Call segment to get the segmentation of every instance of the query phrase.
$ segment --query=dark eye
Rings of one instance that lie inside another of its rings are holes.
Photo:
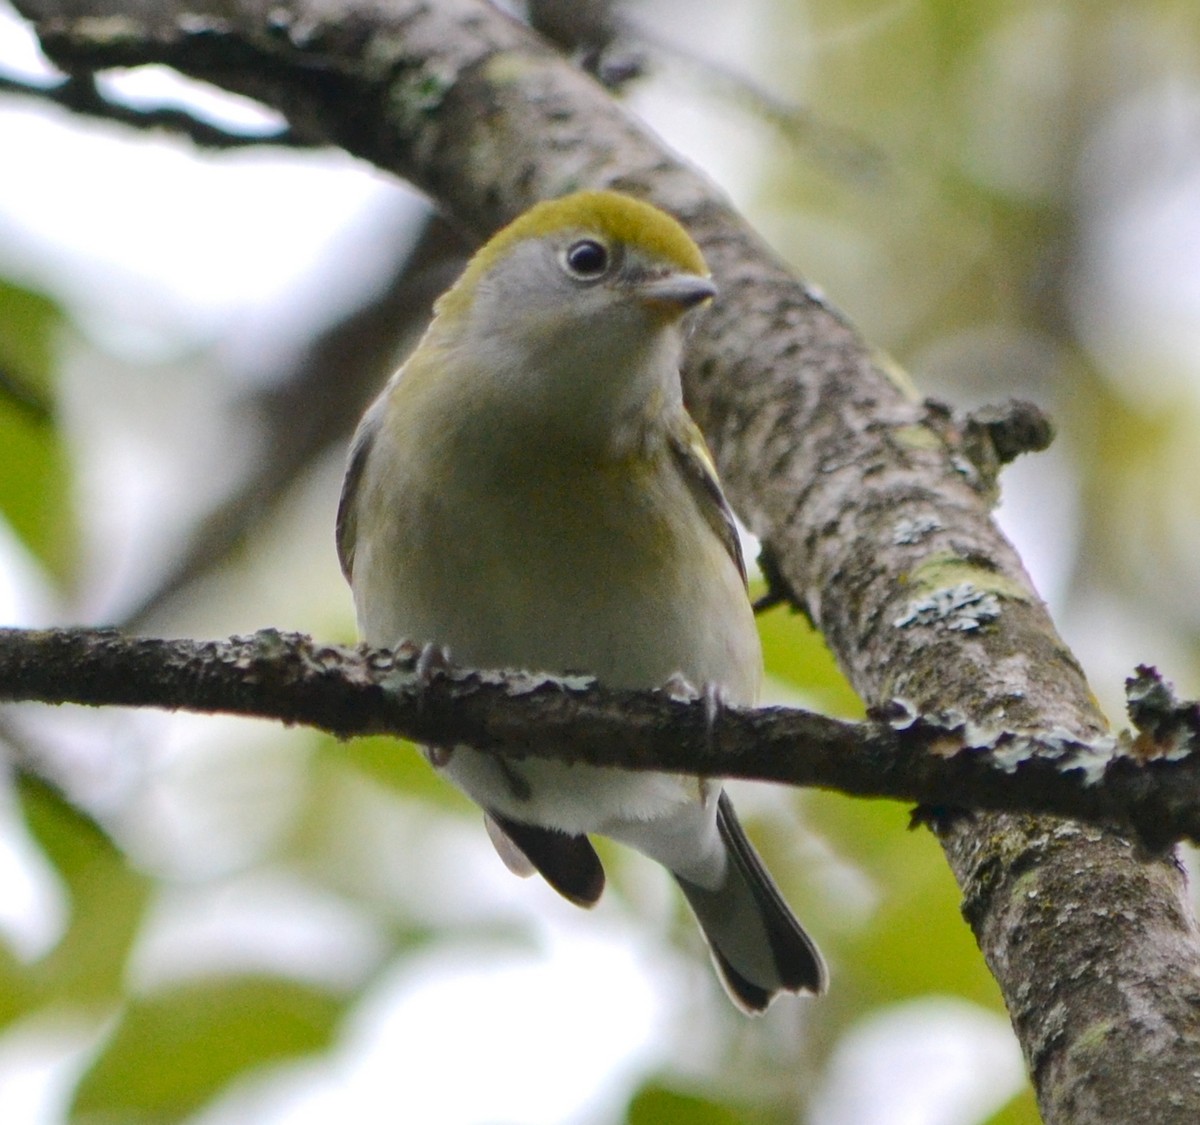
[[[567,248],[564,259],[567,270],[578,278],[588,280],[600,278],[608,270],[610,259],[609,250],[601,243],[592,239],[582,239],[573,243]]]

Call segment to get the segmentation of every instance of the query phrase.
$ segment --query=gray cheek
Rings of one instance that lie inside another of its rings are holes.
[[[521,312],[535,316],[545,311],[561,307],[573,298],[575,287],[559,266],[552,248],[543,244],[528,243],[517,247],[480,283],[476,293],[475,308],[478,319],[492,325],[504,323]]]

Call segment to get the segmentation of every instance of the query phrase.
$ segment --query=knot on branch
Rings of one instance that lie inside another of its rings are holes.
[[[1039,452],[1048,448],[1054,438],[1054,426],[1049,416],[1033,403],[1014,399],[1005,403],[986,405],[967,412],[955,412],[944,403],[931,399],[925,399],[926,422],[956,451],[963,456],[977,475],[976,488],[993,499],[1000,470],[1023,453]]]
[[[1200,743],[1200,702],[1178,700],[1172,685],[1164,680],[1157,669],[1148,665],[1139,665],[1125,683],[1128,715],[1137,732],[1129,750],[1142,760],[1176,760],[1194,752]]]
[[[969,454],[972,446],[984,444],[1001,465],[1009,463],[1023,453],[1043,451],[1048,448],[1054,438],[1054,426],[1049,416],[1033,403],[1014,399],[1002,404],[987,405],[967,413],[963,422],[964,442]]]

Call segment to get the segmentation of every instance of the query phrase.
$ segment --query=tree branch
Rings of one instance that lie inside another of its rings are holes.
[[[231,132],[177,108],[138,109],[107,98],[98,90],[93,74],[81,73],[51,84],[28,82],[0,75],[0,93],[36,100],[59,106],[79,115],[109,121],[147,131],[158,130],[170,132],[186,137],[199,147],[218,150],[263,146],[291,148],[312,148],[289,128],[268,133],[243,133]]]
[[[791,708],[719,709],[713,717],[702,700],[676,698],[664,692],[610,691],[588,677],[446,668],[425,674],[416,645],[387,650],[322,645],[305,636],[268,630],[222,642],[128,637],[113,630],[0,630],[0,700],[152,707],[243,715],[311,726],[342,737],[387,733],[437,747],[465,744],[507,757],[540,757],[572,763],[753,779],[829,789],[855,796],[909,800],[943,813],[983,809],[1052,814],[1122,829],[1156,850],[1182,838],[1200,841],[1200,705],[1178,703],[1153,670],[1142,668],[1130,684],[1134,713],[1143,725],[1140,736],[1080,741],[1063,732],[1051,735],[979,729],[960,716],[917,716],[896,703],[889,719],[857,724]]]

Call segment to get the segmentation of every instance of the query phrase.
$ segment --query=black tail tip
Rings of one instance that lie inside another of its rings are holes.
[[[747,979],[726,959],[716,947],[710,947],[719,978],[731,1000],[745,1015],[760,1015],[767,1009],[775,998],[784,993],[822,995],[828,988],[828,974],[820,954],[810,945],[801,956],[792,958],[787,965],[780,965],[780,981],[776,987],[767,987]]]

